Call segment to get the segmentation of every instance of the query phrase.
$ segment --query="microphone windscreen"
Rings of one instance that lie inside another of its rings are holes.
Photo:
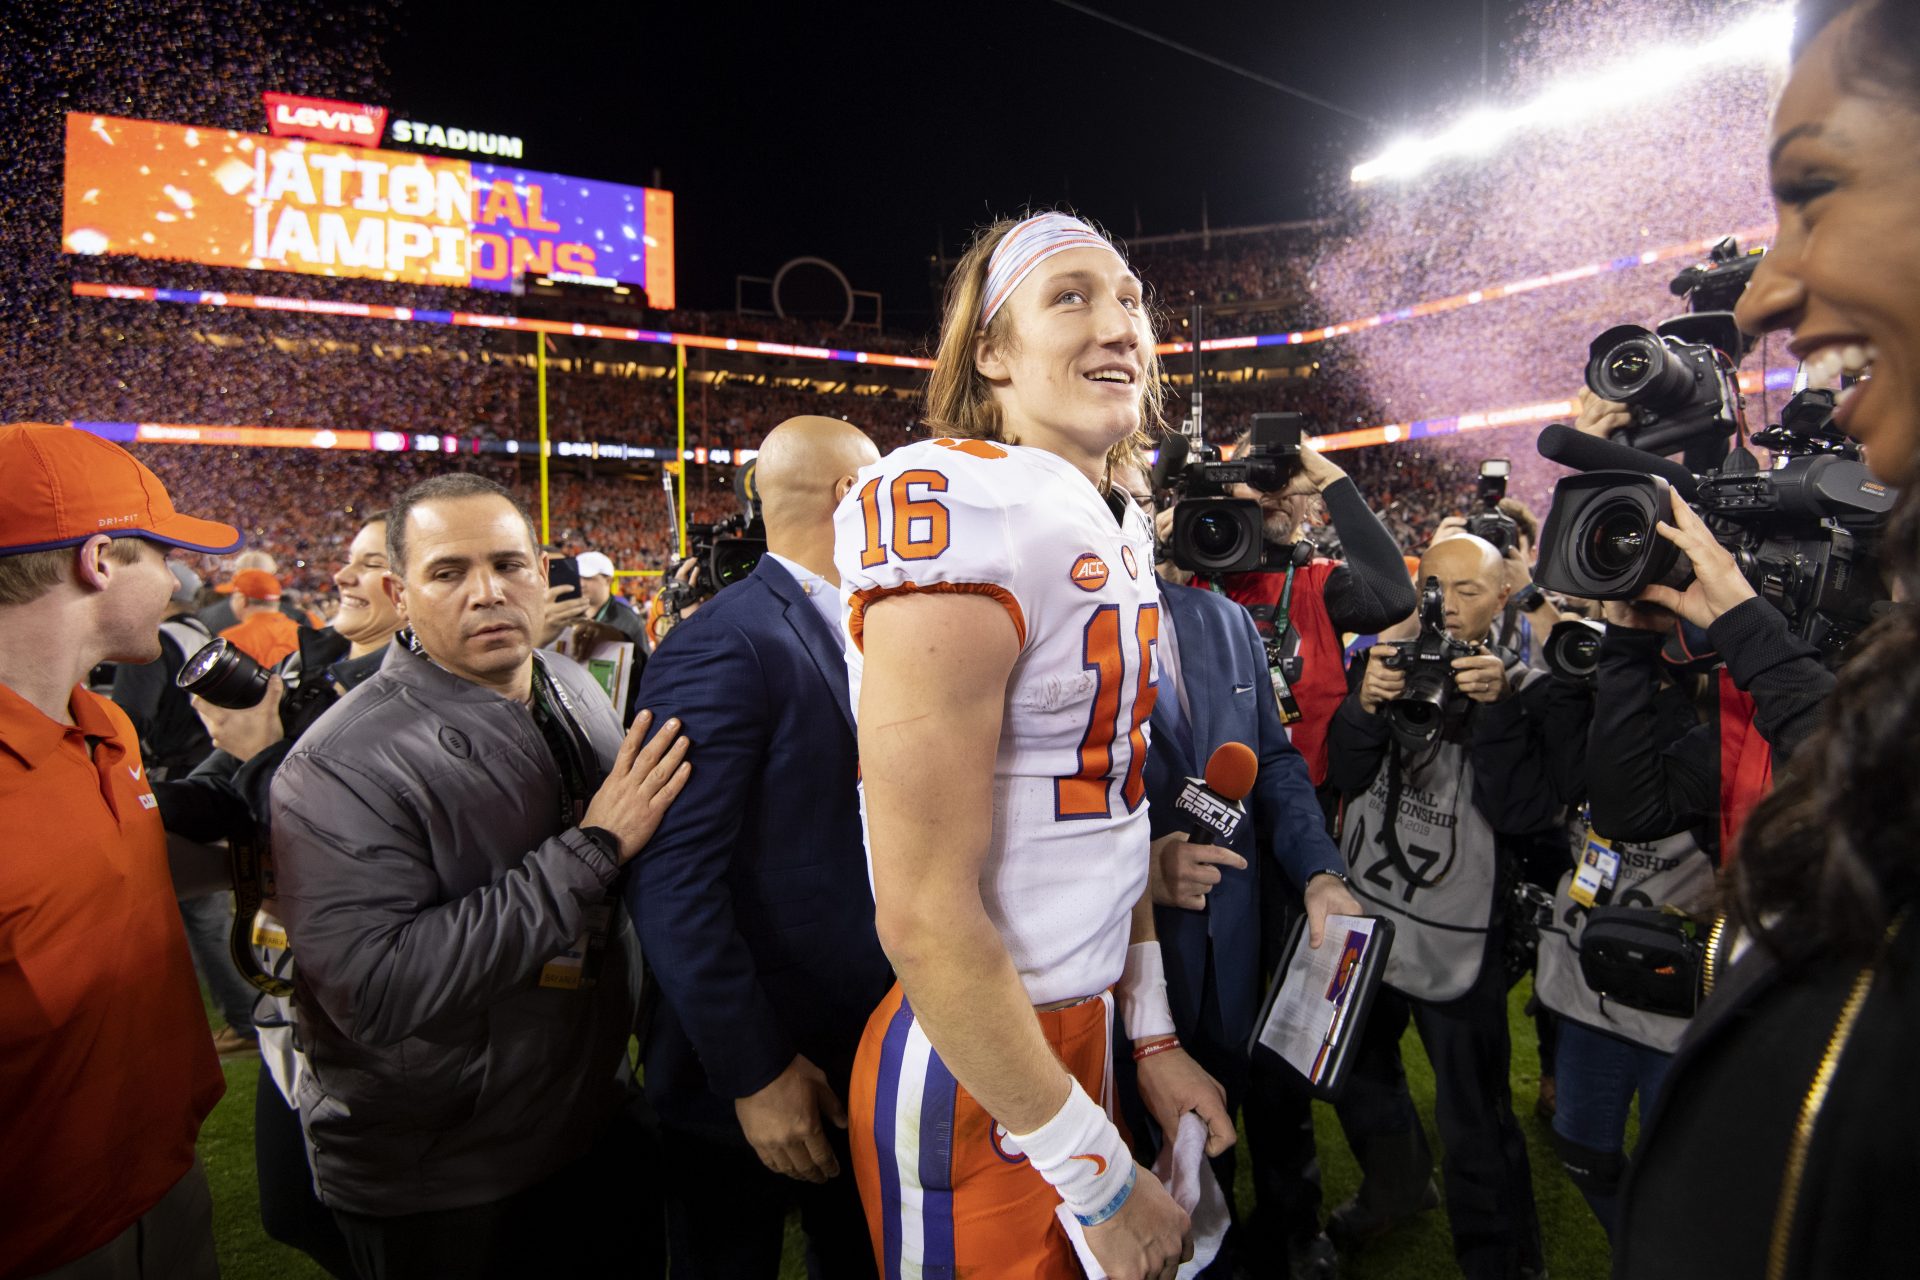
[[[1542,430],[1536,447],[1542,457],[1582,472],[1620,470],[1660,476],[1690,501],[1697,496],[1697,484],[1691,472],[1668,459],[1599,437],[1587,435],[1562,424],[1551,424]]]
[[[1172,433],[1162,440],[1157,457],[1151,469],[1150,483],[1156,491],[1170,486],[1174,478],[1185,466],[1190,453],[1190,445],[1187,437],[1180,433]]]
[[[1252,789],[1258,772],[1258,758],[1250,747],[1240,742],[1227,742],[1216,749],[1208,760],[1205,771],[1205,780],[1209,789],[1230,801],[1239,801]]]

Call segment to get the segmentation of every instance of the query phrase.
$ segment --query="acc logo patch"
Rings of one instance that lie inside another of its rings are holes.
[[[1070,580],[1076,587],[1089,592],[1098,591],[1106,585],[1109,575],[1108,565],[1098,556],[1089,552],[1078,557],[1070,571]]]
[[[1131,579],[1137,580],[1138,574],[1136,558],[1130,545],[1123,545],[1121,555],[1122,562]]]

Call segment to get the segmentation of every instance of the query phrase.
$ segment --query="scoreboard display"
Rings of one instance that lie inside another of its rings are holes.
[[[374,149],[361,146],[80,113],[68,115],[62,248],[78,255],[120,254],[221,266],[507,291],[526,273],[560,275],[643,288],[652,307],[674,307],[673,198],[668,191],[537,172],[513,164]]]

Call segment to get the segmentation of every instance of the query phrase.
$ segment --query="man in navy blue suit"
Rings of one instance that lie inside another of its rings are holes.
[[[864,1023],[891,985],[891,971],[876,937],[857,801],[857,756],[839,622],[840,598],[832,554],[834,506],[879,452],[862,432],[838,418],[800,417],[783,422],[763,441],[755,468],[769,550],[746,581],[724,589],[665,639],[646,668],[639,696],[659,720],[677,716],[691,744],[692,780],[636,862],[625,895],[662,996],[644,1046],[646,1091],[659,1117],[668,1161],[670,1251],[676,1277],[777,1277],[786,1212],[797,1204],[809,1239],[809,1268],[815,1277],[871,1277],[875,1266],[844,1134],[848,1081]]]
[[[1158,649],[1159,691],[1154,707],[1147,777],[1153,847],[1150,887],[1176,1033],[1193,1057],[1226,1089],[1230,1111],[1245,1103],[1258,1192],[1255,1224],[1238,1226],[1229,1244],[1245,1261],[1287,1253],[1292,1275],[1332,1277],[1334,1258],[1318,1223],[1318,1191],[1309,1103],[1304,1081],[1252,1080],[1248,1050],[1266,987],[1262,943],[1262,880],[1282,876],[1284,893],[1303,896],[1311,944],[1319,945],[1328,913],[1362,914],[1344,875],[1345,863],[1329,836],[1304,761],[1287,736],[1274,698],[1264,646],[1249,612],[1222,595],[1172,583],[1162,577]],[[1210,753],[1226,742],[1241,742],[1256,752],[1260,768],[1247,802],[1248,816],[1229,845],[1188,844],[1174,802],[1187,778],[1202,776]],[[1144,477],[1130,470],[1119,477],[1148,510],[1153,497]],[[1224,1187],[1232,1187],[1236,1152],[1231,1148],[1213,1162]],[[1208,1273],[1228,1274],[1233,1262],[1224,1255]],[[1262,1139],[1283,1149],[1262,1151]]]

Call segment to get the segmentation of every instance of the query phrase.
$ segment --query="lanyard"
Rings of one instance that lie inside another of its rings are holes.
[[[1281,597],[1277,607],[1264,605],[1248,606],[1257,623],[1269,624],[1276,635],[1283,635],[1289,625],[1291,600],[1297,568],[1296,564],[1290,562],[1285,572]],[[1217,577],[1208,578],[1209,589],[1217,594],[1226,595]]]
[[[1287,638],[1290,628],[1290,608],[1298,562],[1290,558],[1285,574],[1278,607],[1263,605],[1247,606],[1256,624],[1267,627],[1264,639],[1271,681],[1283,725],[1291,725],[1304,718],[1291,685],[1301,677],[1301,661],[1298,653],[1288,654]],[[1216,577],[1209,580],[1210,590],[1225,595]]]

